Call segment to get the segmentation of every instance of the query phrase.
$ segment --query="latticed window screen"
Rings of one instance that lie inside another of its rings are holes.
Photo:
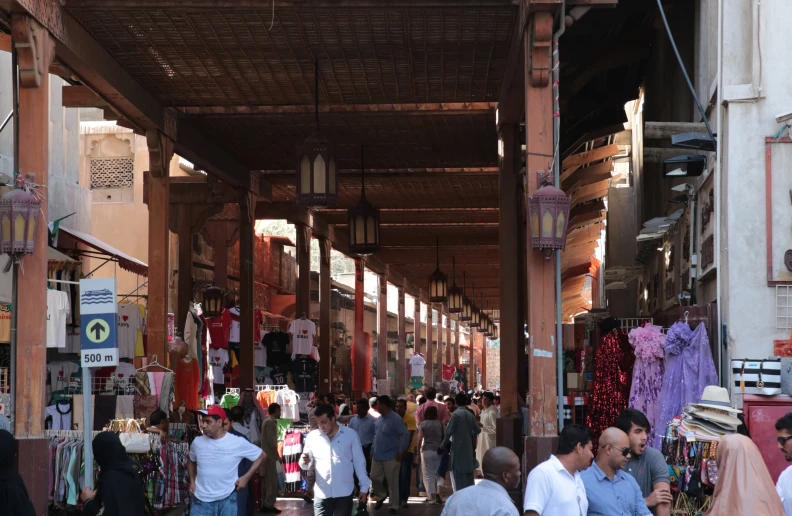
[[[126,188],[132,186],[134,181],[134,157],[117,157],[115,158],[92,158],[90,162],[91,185],[91,189],[117,189]]]
[[[780,330],[792,330],[792,287],[785,285],[776,286],[776,327]]]

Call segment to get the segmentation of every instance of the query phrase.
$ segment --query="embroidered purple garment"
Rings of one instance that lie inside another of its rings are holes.
[[[660,404],[655,422],[658,427],[652,429],[655,435],[654,447],[660,449],[666,424],[676,416],[680,414],[687,403],[696,403],[700,401],[704,388],[709,385],[718,385],[718,379],[711,352],[706,329],[703,323],[699,323],[695,330],[691,331],[687,323],[677,322],[669,329],[665,343],[665,371],[660,398]]]
[[[647,416],[653,432],[655,426],[661,389],[663,384],[664,368],[663,358],[664,354],[665,335],[661,333],[661,328],[648,323],[642,327],[637,327],[629,332],[629,342],[633,346],[636,358],[633,373],[633,378],[629,401],[629,407],[639,410]]]

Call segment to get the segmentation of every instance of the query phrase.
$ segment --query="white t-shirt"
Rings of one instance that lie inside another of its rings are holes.
[[[240,311],[235,307],[229,310],[233,317],[232,318],[228,341],[230,342],[239,343],[240,341],[240,319],[239,321]]]
[[[66,348],[66,319],[70,312],[70,306],[69,297],[66,292],[55,290],[47,290],[47,336],[46,347],[51,348]]]
[[[254,367],[266,367],[267,363],[267,355],[266,348],[259,342],[254,343]]]
[[[45,408],[45,417],[52,417],[52,430],[72,430],[72,407],[70,403],[66,402],[59,402]]]
[[[419,354],[415,354],[410,358],[409,362],[411,366],[411,376],[419,376],[423,378],[425,371],[424,367],[427,361]]]
[[[135,348],[137,341],[138,332],[141,328],[143,323],[141,312],[137,305],[126,303],[118,305],[118,316],[117,331],[118,353],[119,358],[135,358]]]
[[[79,354],[81,350],[81,335],[79,326],[72,326],[68,328],[66,336],[66,347],[64,350],[60,350],[59,353],[74,353]]]
[[[119,362],[118,366],[116,366],[114,373],[116,375],[116,379],[115,383],[119,388],[125,389],[129,385],[129,381],[136,373],[136,368],[131,364],[123,362]]]
[[[229,360],[229,357],[227,349],[219,348],[210,348],[210,352],[209,357],[212,368],[213,378],[213,383],[224,384],[224,378],[223,369]]]
[[[585,487],[579,472],[575,472],[573,478],[554,454],[549,459],[533,469],[528,476],[524,499],[523,512],[534,511],[541,516],[586,516],[588,509],[588,503]]]
[[[310,355],[314,337],[316,334],[316,324],[310,320],[301,318],[295,320],[290,323],[288,331],[293,335],[292,348],[292,360],[298,355]]]
[[[781,499],[786,516],[792,516],[792,465],[783,471],[779,476],[776,486],[777,493]]]
[[[227,433],[224,437],[217,439],[211,439],[205,436],[196,437],[190,447],[189,456],[191,461],[197,464],[196,489],[195,494],[196,498],[204,502],[211,502],[227,498],[235,489],[235,482],[239,478],[238,469],[240,461],[244,458],[254,461],[258,459],[262,452],[261,448],[252,444],[240,437]]]
[[[289,389],[284,389],[277,392],[275,399],[275,402],[279,404],[281,408],[281,418],[283,419],[300,420],[299,411],[299,401],[300,397],[293,391]]]
[[[71,376],[79,370],[79,366],[75,363],[70,361],[57,361],[48,363],[47,369],[50,374],[51,386],[53,391],[63,389],[68,387]]]

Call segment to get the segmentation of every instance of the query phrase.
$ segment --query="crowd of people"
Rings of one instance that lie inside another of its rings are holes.
[[[661,452],[647,444],[652,431],[647,417],[636,409],[627,409],[595,441],[591,430],[579,424],[565,425],[559,436],[556,453],[530,471],[526,480],[521,513],[510,494],[521,489],[521,459],[509,448],[495,446],[495,427],[499,406],[497,394],[485,391],[474,398],[465,393],[441,398],[433,387],[394,400],[386,395],[357,400],[352,410],[347,402],[328,394],[317,398],[309,407],[311,430],[306,436],[298,466],[307,474],[315,516],[337,516],[363,513],[371,502],[376,513],[388,502],[388,514],[407,508],[413,481],[425,504],[444,504],[442,516],[556,516],[671,515],[672,496],[669,469]],[[282,512],[275,507],[278,494],[277,465],[279,461],[277,434],[280,406],[273,402],[261,427],[260,446],[251,442],[248,428],[240,424],[245,410],[240,405],[229,410],[215,404],[200,412],[200,435],[191,442],[187,467],[192,516],[248,516],[254,513],[250,481],[257,472],[263,477],[264,505],[259,512]],[[718,448],[718,478],[708,516],[747,515],[792,516],[792,466],[781,474],[775,487],[761,454],[749,437],[737,434],[721,437]],[[99,470],[96,487],[82,490],[83,515],[138,516],[150,513],[140,479],[117,434],[103,431],[93,439],[93,451]],[[27,516],[35,514],[24,483],[15,471],[16,443],[12,434],[0,429],[0,514]],[[776,422],[778,446],[788,462],[792,462],[792,412]],[[168,439],[168,419],[159,410],[151,414],[149,431]],[[440,493],[448,476],[454,493],[445,502]]]

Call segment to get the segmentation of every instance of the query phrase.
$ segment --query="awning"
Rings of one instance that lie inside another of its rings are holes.
[[[53,248],[48,246],[48,262],[63,262],[70,263],[76,261],[68,256]]]
[[[142,276],[147,276],[148,270],[147,264],[118,250],[96,238],[85,233],[60,225],[59,230],[65,232],[78,241],[116,260],[119,266],[123,269]]]

